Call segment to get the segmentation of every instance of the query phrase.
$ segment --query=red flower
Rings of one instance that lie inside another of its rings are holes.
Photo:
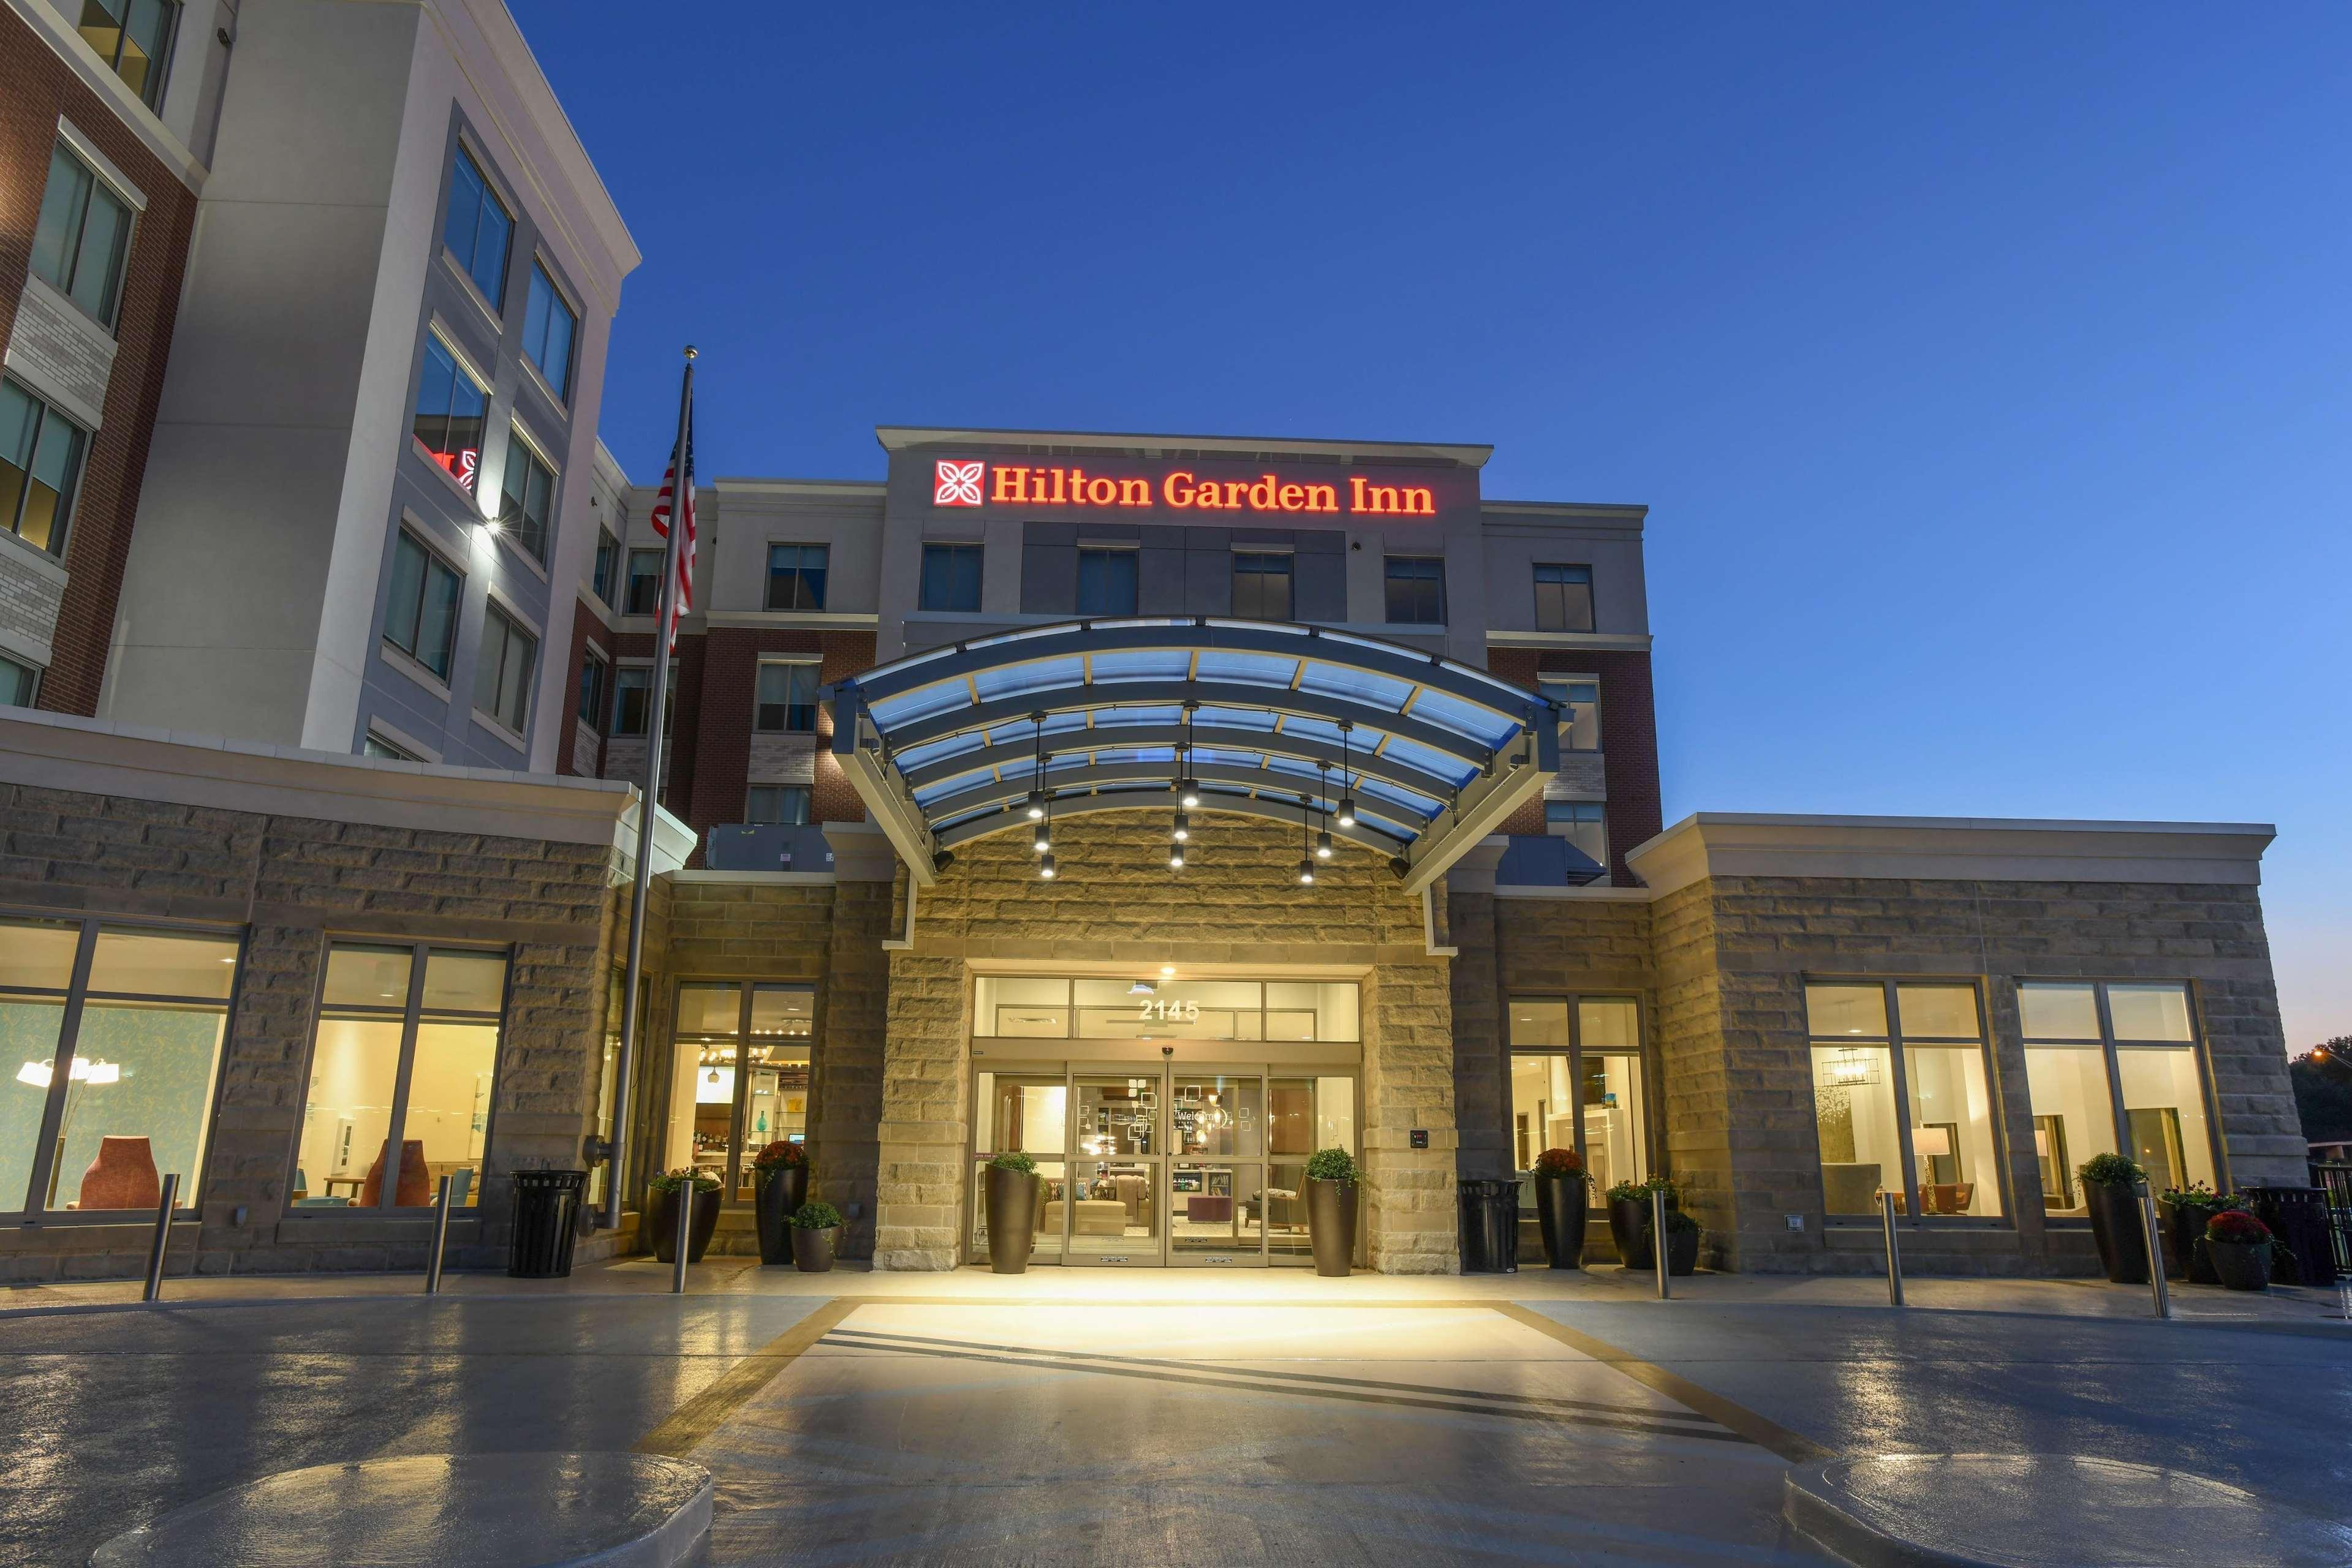
[[[806,1164],[807,1156],[804,1145],[797,1142],[780,1140],[769,1144],[761,1148],[754,1156],[753,1165],[756,1169],[797,1168]]]
[[[2224,1210],[2215,1214],[2208,1225],[2206,1234],[2209,1242],[2241,1244],[2257,1244],[2273,1240],[2273,1233],[2261,1220],[2252,1215],[2240,1210]]]
[[[1580,1155],[1571,1149],[1555,1147],[1544,1151],[1538,1155],[1533,1168],[1538,1174],[1549,1176],[1562,1176],[1578,1174],[1583,1170],[1584,1163]]]

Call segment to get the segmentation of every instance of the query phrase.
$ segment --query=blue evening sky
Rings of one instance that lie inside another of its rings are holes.
[[[700,345],[702,474],[879,477],[877,423],[1491,442],[1487,496],[1644,503],[1667,818],[1706,810],[2256,821],[2277,824],[2264,892],[2291,1046],[2352,1030],[2352,763],[2346,431],[2352,406],[2351,8],[2339,5],[1105,6],[703,6],[669,23],[634,0],[509,0],[647,257],[626,288],[604,398],[603,435],[636,479],[657,476],[673,425],[678,344]]]

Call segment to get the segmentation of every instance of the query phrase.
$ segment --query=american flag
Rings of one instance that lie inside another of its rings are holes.
[[[692,414],[688,413],[683,457],[685,531],[677,551],[677,587],[673,612],[668,626],[668,646],[674,646],[678,617],[690,609],[697,537],[694,488],[694,444]],[[680,466],[675,460],[666,474],[648,519],[656,536],[668,538],[671,510]]]

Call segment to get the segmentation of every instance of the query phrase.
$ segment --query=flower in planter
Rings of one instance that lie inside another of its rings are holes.
[[[2191,1208],[2216,1211],[2231,1207],[2231,1200],[2227,1195],[2218,1194],[2200,1181],[2186,1188],[2168,1187],[2160,1196],[2161,1201],[2176,1208]]]
[[[1306,1175],[1309,1179],[1340,1183],[1355,1183],[1360,1179],[1360,1170],[1355,1159],[1344,1149],[1334,1147],[1316,1151],[1307,1161]]]
[[[2147,1178],[2148,1173],[2140,1165],[2126,1156],[2116,1154],[2101,1154],[2078,1166],[2078,1174],[2084,1182],[2096,1185],[2129,1186]]]
[[[2255,1245],[2270,1242],[2273,1239],[2273,1232],[2256,1217],[2242,1210],[2225,1209],[2215,1214],[2207,1225],[2206,1237],[2209,1243]]]
[[[790,1224],[798,1229],[824,1229],[837,1228],[843,1224],[843,1217],[834,1206],[821,1200],[812,1200],[800,1207],[790,1218]]]
[[[989,1163],[990,1169],[1024,1174],[1034,1174],[1035,1161],[1029,1154],[1018,1152],[1009,1152],[995,1155]]]
[[[680,1167],[657,1174],[649,1178],[648,1185],[653,1191],[666,1194],[690,1185],[698,1192],[711,1192],[719,1190],[722,1183],[717,1176],[698,1168]]]
[[[752,1162],[754,1168],[761,1171],[800,1168],[807,1166],[808,1158],[804,1144],[787,1140],[768,1143],[757,1152]]]
[[[1576,1151],[1567,1148],[1552,1148],[1542,1151],[1537,1157],[1533,1169],[1538,1176],[1567,1177],[1588,1183],[1591,1179],[1582,1158]]]
[[[1678,1207],[1680,1191],[1673,1182],[1662,1176],[1654,1176],[1640,1182],[1624,1181],[1611,1186],[1606,1195],[1611,1202],[1637,1202],[1647,1205],[1654,1191],[1664,1191],[1669,1210]]]

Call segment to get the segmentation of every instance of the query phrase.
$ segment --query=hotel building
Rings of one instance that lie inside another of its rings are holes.
[[[697,1164],[724,1185],[721,1246],[749,1249],[750,1155],[779,1137],[809,1145],[819,1191],[850,1218],[843,1251],[885,1269],[952,1269],[984,1256],[977,1172],[995,1152],[1025,1149],[1045,1175],[1041,1265],[1227,1269],[1304,1264],[1306,1155],[1340,1145],[1365,1166],[1364,1267],[1441,1273],[1458,1267],[1456,1178],[1522,1172],[1545,1147],[1578,1147],[1602,1184],[1671,1176],[1717,1268],[1872,1270],[1882,1197],[1894,1197],[1913,1268],[2036,1275],[2094,1270],[2078,1164],[2120,1149],[2168,1184],[2301,1181],[2304,1173],[2257,889],[2267,827],[2220,824],[1700,815],[1661,821],[1641,507],[1490,499],[1478,445],[883,427],[879,481],[718,480],[704,488],[695,605],[679,639],[630,1124],[611,1159],[622,942],[659,568],[642,491],[603,457],[585,463],[599,538],[576,552],[562,732],[530,775],[183,737],[116,721],[0,716],[0,1023],[24,1071],[0,1083],[0,1202],[21,1204],[0,1267],[24,1277],[134,1270],[147,1234],[116,1166],[183,1171],[188,1260],[215,1270],[411,1266],[422,1257],[429,1177],[462,1177],[461,1261],[500,1255],[516,1167],[585,1163],[635,1210],[653,1171]],[[635,1220],[589,1250],[636,1247]]]

